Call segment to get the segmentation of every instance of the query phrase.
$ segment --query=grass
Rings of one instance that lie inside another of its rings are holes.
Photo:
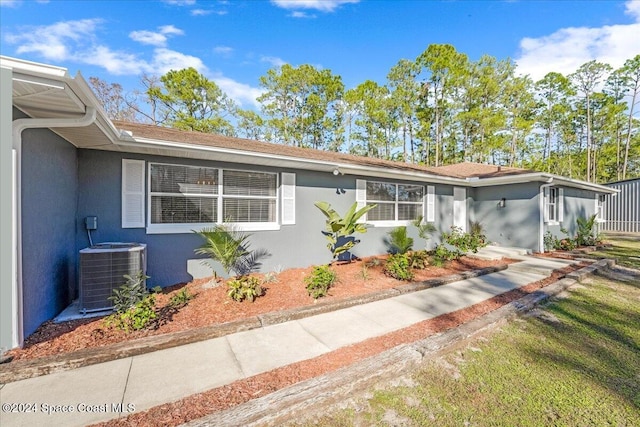
[[[409,386],[399,386],[373,391],[371,397],[357,403],[359,409],[346,409],[326,415],[312,424],[319,426],[387,425],[422,426],[547,426],[636,426],[640,423],[640,274],[636,274],[631,281],[616,281],[603,277],[593,277],[588,285],[573,287],[568,298],[558,298],[509,324],[488,338],[477,340],[467,348],[429,362],[411,378]],[[606,250],[608,254],[619,253],[622,261],[630,253],[637,257],[637,242],[623,241]]]
[[[623,266],[636,269],[640,269],[640,237],[632,238],[622,238],[614,236],[604,238],[605,242],[610,243],[611,247],[604,248],[592,253],[586,255],[587,257],[598,258],[613,258],[617,260],[617,263]]]

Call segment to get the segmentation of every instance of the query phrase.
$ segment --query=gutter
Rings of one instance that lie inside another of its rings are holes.
[[[545,184],[540,185],[539,196],[539,253],[545,253],[544,240],[544,191],[545,189],[554,185],[553,182],[554,178],[550,177]]]
[[[12,324],[12,343],[14,347],[22,346],[24,337],[23,316],[22,273],[22,200],[21,181],[22,133],[25,129],[46,128],[77,127],[85,127],[91,125],[96,120],[96,108],[87,106],[83,117],[71,118],[29,118],[17,119],[12,122],[13,142],[13,202],[14,210],[13,214],[14,220],[12,238],[12,245],[15,249],[12,264],[12,281],[13,285],[12,300],[13,315]]]

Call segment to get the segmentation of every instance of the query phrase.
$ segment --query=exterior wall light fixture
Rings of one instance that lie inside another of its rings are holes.
[[[499,202],[498,203],[498,207],[503,208],[507,207],[506,206],[506,198],[501,198]]]

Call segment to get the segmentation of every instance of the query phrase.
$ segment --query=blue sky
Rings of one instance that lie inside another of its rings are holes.
[[[287,63],[296,66],[307,63],[342,76],[346,88],[352,88],[368,79],[383,83],[390,68],[403,58],[414,59],[432,43],[450,43],[474,60],[487,53],[500,59],[511,58],[518,64],[518,71],[538,79],[551,70],[569,74],[586,61],[597,59],[618,67],[626,60],[640,53],[640,1],[498,0],[236,0],[154,0],[142,1],[0,0],[0,54],[65,67],[73,74],[79,70],[85,77],[96,76],[108,82],[118,82],[128,90],[139,88],[139,77],[142,73],[161,74],[169,70],[193,66],[215,82],[245,108],[255,107],[255,97],[260,94],[259,79],[270,68]]]

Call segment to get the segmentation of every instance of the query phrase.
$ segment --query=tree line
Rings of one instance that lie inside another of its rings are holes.
[[[90,82],[110,118],[273,142],[436,166],[466,161],[529,168],[593,182],[608,182],[640,176],[640,122],[637,111],[640,100],[640,54],[628,60],[618,69],[594,60],[587,62],[568,76],[552,71],[538,81],[516,73],[516,65],[509,59],[500,60],[486,54],[475,62],[449,44],[432,44],[414,60],[401,59],[389,72],[385,84],[369,80],[347,90],[340,75],[306,64],[295,67],[287,64],[270,70],[258,80],[263,92],[258,98],[260,112],[241,108],[221,90],[216,83],[192,68],[170,71],[161,76],[141,75],[141,89],[125,93],[120,85],[91,77]]]

